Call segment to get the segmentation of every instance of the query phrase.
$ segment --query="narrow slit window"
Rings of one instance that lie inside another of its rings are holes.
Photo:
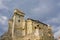
[[[39,27],[39,25],[36,26]]]
[[[20,20],[17,21],[20,22]]]
[[[41,29],[40,26],[39,29]]]
[[[35,29],[37,28],[36,26]]]

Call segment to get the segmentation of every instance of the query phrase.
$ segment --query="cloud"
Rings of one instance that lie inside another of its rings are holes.
[[[54,33],[54,37],[57,38],[60,36],[60,24],[59,26],[60,22],[60,14],[58,14],[57,17],[52,17],[52,18],[45,21],[45,23],[50,24],[52,25],[52,29]]]
[[[31,9],[32,12],[37,14],[37,13],[42,15],[48,13],[52,11],[54,7],[52,0],[40,0],[39,5],[38,3],[38,7],[37,5],[36,7]]]
[[[8,8],[5,4],[4,6],[3,0],[0,0],[0,9],[8,9]]]
[[[1,24],[5,25],[7,22],[8,18],[5,16],[1,16],[0,14],[0,24]]]
[[[60,0],[57,2],[57,6],[59,6],[60,8]]]
[[[50,7],[49,9],[47,5],[42,5],[40,6],[36,7],[38,8],[34,8],[31,10],[35,13],[41,13],[39,14],[43,13],[46,13],[52,10],[51,9]]]
[[[1,35],[8,30],[7,24],[8,18],[7,17],[0,14],[0,35]]]
[[[55,39],[56,38],[60,37],[60,26],[55,28],[57,30],[54,34]]]
[[[60,24],[60,14],[58,14],[57,17],[52,17],[52,18],[47,20],[46,23],[53,23]]]

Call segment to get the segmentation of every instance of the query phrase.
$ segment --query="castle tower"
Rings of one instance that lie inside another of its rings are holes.
[[[12,18],[12,22],[10,19],[9,22],[9,31],[11,34],[13,39],[14,38],[15,40],[15,38],[19,38],[20,37],[25,36],[26,32],[25,34],[25,23],[24,16],[25,14],[17,9],[15,9],[14,12],[14,14]],[[11,27],[11,28],[10,29],[10,27]]]
[[[6,33],[2,36],[2,40],[54,40],[54,37],[52,31],[51,26],[48,25],[44,23],[39,21],[40,20],[36,20],[29,18],[26,20],[24,18],[25,14],[21,11],[20,12],[17,8],[16,10],[15,8],[13,16],[10,20],[9,18],[9,25],[8,32]]]
[[[14,32],[16,36],[24,36],[25,34],[25,23],[24,16],[25,14],[17,9],[15,9],[14,12],[13,21],[15,21],[14,30],[15,28]],[[15,20],[14,18],[15,16]]]
[[[27,22],[27,34],[31,34],[33,30],[32,29],[32,22],[28,17]]]

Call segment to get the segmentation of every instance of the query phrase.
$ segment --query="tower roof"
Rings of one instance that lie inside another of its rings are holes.
[[[14,10],[14,14],[18,14],[24,16],[25,15],[21,10],[15,9]]]

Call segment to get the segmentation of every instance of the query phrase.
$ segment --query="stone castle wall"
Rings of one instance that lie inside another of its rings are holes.
[[[40,22],[40,21],[29,18],[28,17],[25,21],[24,16],[25,14],[17,9],[15,11],[14,9],[14,14],[12,18],[9,20],[9,26],[8,30],[7,35],[5,33],[2,37],[2,40],[54,40],[54,37],[52,32],[51,27],[44,23]],[[3,37],[6,36],[8,37]]]

